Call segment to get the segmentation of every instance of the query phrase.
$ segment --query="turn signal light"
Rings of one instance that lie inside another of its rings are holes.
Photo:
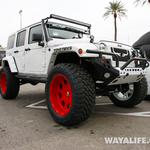
[[[82,48],[81,50],[80,48],[78,51],[79,54],[82,54],[83,52]]]
[[[136,60],[134,60],[134,64],[136,64]]]
[[[104,59],[107,59],[104,57],[102,57],[102,61],[104,64]]]

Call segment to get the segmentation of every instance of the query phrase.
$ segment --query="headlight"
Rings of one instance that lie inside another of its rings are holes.
[[[102,43],[99,44],[99,49],[101,50],[105,50],[106,46],[106,44]]]

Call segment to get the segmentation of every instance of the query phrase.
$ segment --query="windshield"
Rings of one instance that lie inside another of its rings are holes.
[[[59,24],[47,24],[47,28],[48,30],[49,36],[53,38],[66,39],[78,39],[85,38],[89,38],[89,33],[85,30],[80,29],[67,26],[66,26]]]

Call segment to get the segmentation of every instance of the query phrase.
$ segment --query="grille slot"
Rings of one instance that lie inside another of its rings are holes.
[[[111,51],[117,55],[119,59],[119,61],[126,61],[130,59],[130,54],[128,50],[121,49],[117,48],[111,48]],[[113,61],[115,61],[115,59],[113,56]]]

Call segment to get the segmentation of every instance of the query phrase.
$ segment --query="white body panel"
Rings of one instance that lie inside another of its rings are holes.
[[[11,72],[15,73],[18,72],[14,59],[12,56],[8,56],[4,58],[3,57],[2,65],[3,67],[6,61],[7,61],[9,65]]]

